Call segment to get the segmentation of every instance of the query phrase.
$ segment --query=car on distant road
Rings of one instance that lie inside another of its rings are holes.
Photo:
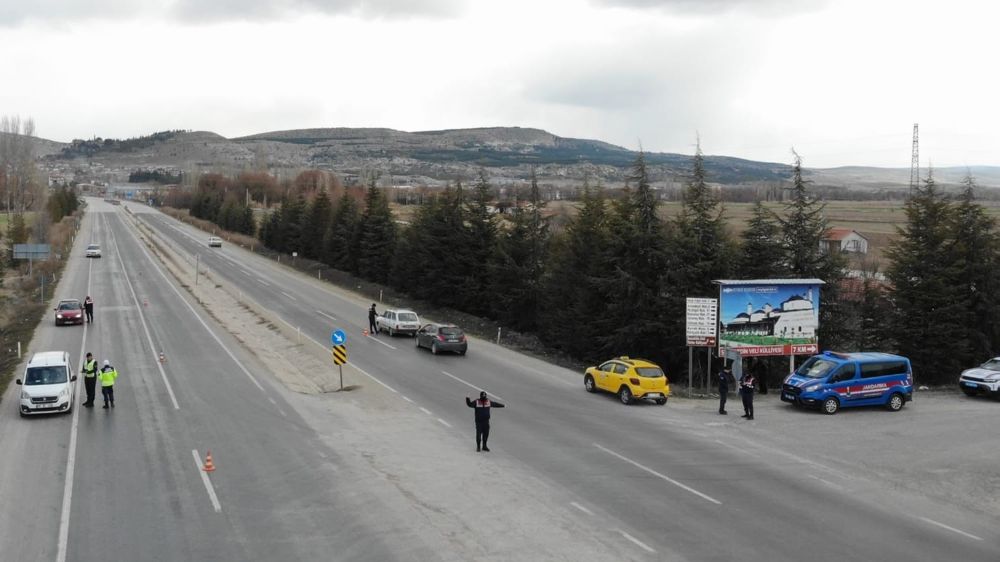
[[[600,365],[586,369],[584,380],[585,389],[592,393],[601,390],[617,394],[621,402],[627,405],[636,400],[651,400],[660,405],[666,404],[669,396],[669,382],[663,370],[656,364],[646,360],[623,356],[605,362]]]
[[[19,412],[21,416],[44,413],[71,412],[75,397],[75,382],[78,378],[73,372],[68,353],[64,351],[48,351],[35,353],[28,362],[23,378],[16,379],[16,384],[21,387],[19,394]]]
[[[416,313],[410,310],[404,309],[388,309],[383,312],[383,314],[376,317],[376,325],[380,331],[385,331],[391,336],[402,333],[408,335],[415,336],[421,325],[420,320]]]
[[[208,240],[208,246],[211,247],[220,247],[222,246],[222,242],[221,238],[215,236],[211,236]]]
[[[464,355],[468,349],[467,339],[463,331],[458,326],[429,323],[423,326],[416,332],[416,344],[417,348],[425,347],[430,350],[432,354],[448,351]]]
[[[994,357],[978,367],[966,370],[961,373],[959,381],[960,390],[968,396],[973,396],[983,394],[996,398],[1000,398],[1000,357]]]
[[[101,250],[100,245],[96,244],[89,244],[86,249],[85,256],[88,258],[94,257],[99,258],[101,257]]]
[[[83,324],[84,320],[83,307],[82,303],[76,299],[66,299],[60,300],[55,309],[55,326],[67,324]]]

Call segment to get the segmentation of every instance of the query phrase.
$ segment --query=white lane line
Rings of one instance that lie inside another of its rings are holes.
[[[261,279],[257,279],[257,281],[261,284],[265,286],[270,286],[268,283]]]
[[[353,367],[363,374],[393,393],[399,393],[394,388],[383,382],[366,371],[359,366],[355,363],[351,363]],[[315,344],[321,347],[324,351],[328,350],[328,346],[317,341],[311,337],[307,336],[307,338]]]
[[[920,520],[958,534],[978,541],[983,541],[984,539],[975,535],[971,534],[955,528],[925,517],[918,517]]]
[[[597,443],[592,443],[595,447],[632,465],[640,469],[661,479],[717,505],[722,505],[721,502],[713,498],[661,473],[647,467],[618,453],[604,447]]]
[[[118,247],[117,241],[112,231],[108,228],[114,251],[122,268],[123,274],[122,276],[125,280],[132,296],[136,308],[145,334],[150,347],[150,351],[156,356],[157,350],[153,340],[143,311],[143,307],[140,303],[133,285],[130,279],[122,257]],[[179,405],[174,392],[166,375],[162,363],[158,361],[153,361],[159,372],[175,410],[179,410]]]
[[[440,371],[445,375],[465,385],[478,391],[482,390],[481,388],[466,381],[460,378],[445,371]],[[488,395],[493,397],[498,400],[506,402],[507,401],[495,393],[489,392]]]
[[[423,412],[428,415],[433,415],[432,412],[427,409],[423,407],[418,408]]]
[[[247,276],[252,276],[252,274],[250,272],[243,269],[241,269],[239,270]]]
[[[437,418],[437,421],[447,427],[451,428],[453,426],[446,421],[440,418]]]
[[[149,253],[144,245],[132,229],[128,229],[137,242],[140,249],[145,255],[155,269],[161,276],[172,290],[179,298],[180,302],[185,304],[192,314],[239,368],[253,383],[261,392],[266,392],[264,388],[242,363],[235,356],[197,312],[193,306],[184,298],[180,291],[156,262],[156,261]]]
[[[202,470],[203,464],[197,450],[192,450],[194,461],[196,465],[196,469],[200,474],[205,487],[212,504],[215,512],[221,512],[221,505],[211,482],[206,471]]]
[[[295,297],[288,293],[283,291],[280,291],[283,295],[294,301],[298,301],[297,300]]]
[[[656,551],[647,545],[623,530],[617,529],[618,532],[625,538],[650,553],[655,553]]]
[[[332,320],[336,320],[337,319],[333,316],[318,310],[316,312],[321,315]]]
[[[369,335],[368,337],[370,341],[372,341],[378,343],[387,347],[394,350],[397,349],[397,348],[380,340],[377,335],[375,336]]]
[[[68,550],[68,542],[69,522],[71,510],[73,486],[75,471],[75,459],[79,422],[79,414],[80,408],[77,403],[78,394],[74,392],[70,399],[73,409],[65,479],[64,484],[57,551],[57,562],[66,562]],[[81,351],[78,362],[77,370],[82,371],[88,326],[84,322],[81,343]],[[89,261],[87,279],[87,294],[90,294],[93,261]],[[91,225],[91,235],[93,233],[96,220]]]
[[[274,405],[277,406],[277,402],[271,397],[267,397],[268,401]]]
[[[587,508],[580,504],[574,501],[575,502],[570,502],[570,506],[571,505],[577,509],[588,515],[589,515],[593,516],[593,512]]]
[[[413,403],[413,400],[404,395],[401,397],[406,401],[410,403]]]
[[[814,475],[807,475],[811,478],[820,482],[821,482],[834,489],[842,491],[845,488],[828,480],[819,477]]]

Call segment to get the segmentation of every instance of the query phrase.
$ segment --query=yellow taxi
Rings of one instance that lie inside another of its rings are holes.
[[[585,373],[584,384],[587,391],[592,393],[601,390],[617,394],[622,403],[627,405],[637,399],[652,400],[659,405],[665,405],[669,396],[669,382],[662,369],[657,365],[649,361],[622,356],[605,362],[598,366],[588,368]]]

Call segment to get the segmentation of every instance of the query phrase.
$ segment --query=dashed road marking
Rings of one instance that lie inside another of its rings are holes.
[[[221,512],[221,505],[211,482],[206,471],[202,470],[203,464],[197,450],[192,450],[194,461],[196,465],[196,469],[200,474],[203,482],[212,504],[215,512]]]
[[[478,391],[482,391],[481,387],[476,386],[452,374],[445,371],[440,371],[445,375],[463,384]],[[506,400],[492,392],[487,393],[498,400],[506,402]]]
[[[984,539],[975,535],[966,532],[961,530],[944,524],[928,518],[922,517],[917,517],[921,520],[928,523],[977,541],[983,541]]]
[[[423,407],[418,408],[423,412],[428,415],[433,415],[432,412],[427,409]]]
[[[589,515],[593,516],[593,512],[587,508],[580,504],[574,501],[569,504],[586,514]]]
[[[281,291],[281,295],[282,294],[290,299],[294,301],[297,301],[297,299],[292,295],[284,291]]]
[[[619,529],[617,531],[625,538],[650,553],[655,553],[655,550],[631,535],[623,530]]]
[[[592,443],[595,447],[632,465],[644,471],[708,501],[717,505],[723,505],[721,502],[697,490],[678,481],[624,456],[618,453],[604,447],[597,443]]]
[[[437,421],[447,427],[451,428],[453,426],[446,421],[440,418],[437,418]]]
[[[316,312],[321,315],[332,320],[336,320],[337,319],[333,316],[318,310]]]

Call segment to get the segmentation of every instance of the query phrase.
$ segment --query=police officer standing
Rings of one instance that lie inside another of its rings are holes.
[[[109,407],[113,408],[115,404],[113,386],[118,374],[116,370],[111,366],[110,361],[106,359],[103,364],[100,374],[99,374],[102,386],[102,395],[104,399],[104,404],[103,409],[108,409]]]
[[[376,304],[373,302],[368,312],[369,326],[369,334],[375,335],[379,333],[378,328],[376,321],[376,316],[378,315],[376,309]]]
[[[93,323],[93,318],[94,302],[91,296],[87,295],[84,301],[84,307],[87,320],[87,323]]]
[[[740,393],[742,400],[745,413],[742,417],[750,420],[754,419],[754,412],[753,405],[754,389],[756,382],[756,380],[752,373],[748,371],[740,378]]]
[[[85,407],[92,407],[94,402],[97,376],[97,363],[92,354],[88,352],[82,368],[82,373],[84,376],[84,383],[86,394],[86,400],[82,405]]]
[[[725,409],[730,384],[735,384],[735,380],[731,371],[730,367],[724,366],[718,374],[718,388],[720,397],[719,410],[719,415],[727,415],[727,411]]]
[[[477,452],[482,451],[489,452],[490,450],[487,445],[490,429],[490,413],[491,407],[502,408],[506,406],[499,402],[489,400],[485,391],[481,391],[478,399],[473,401],[468,397],[466,397],[466,403],[468,407],[475,409],[476,436]]]

